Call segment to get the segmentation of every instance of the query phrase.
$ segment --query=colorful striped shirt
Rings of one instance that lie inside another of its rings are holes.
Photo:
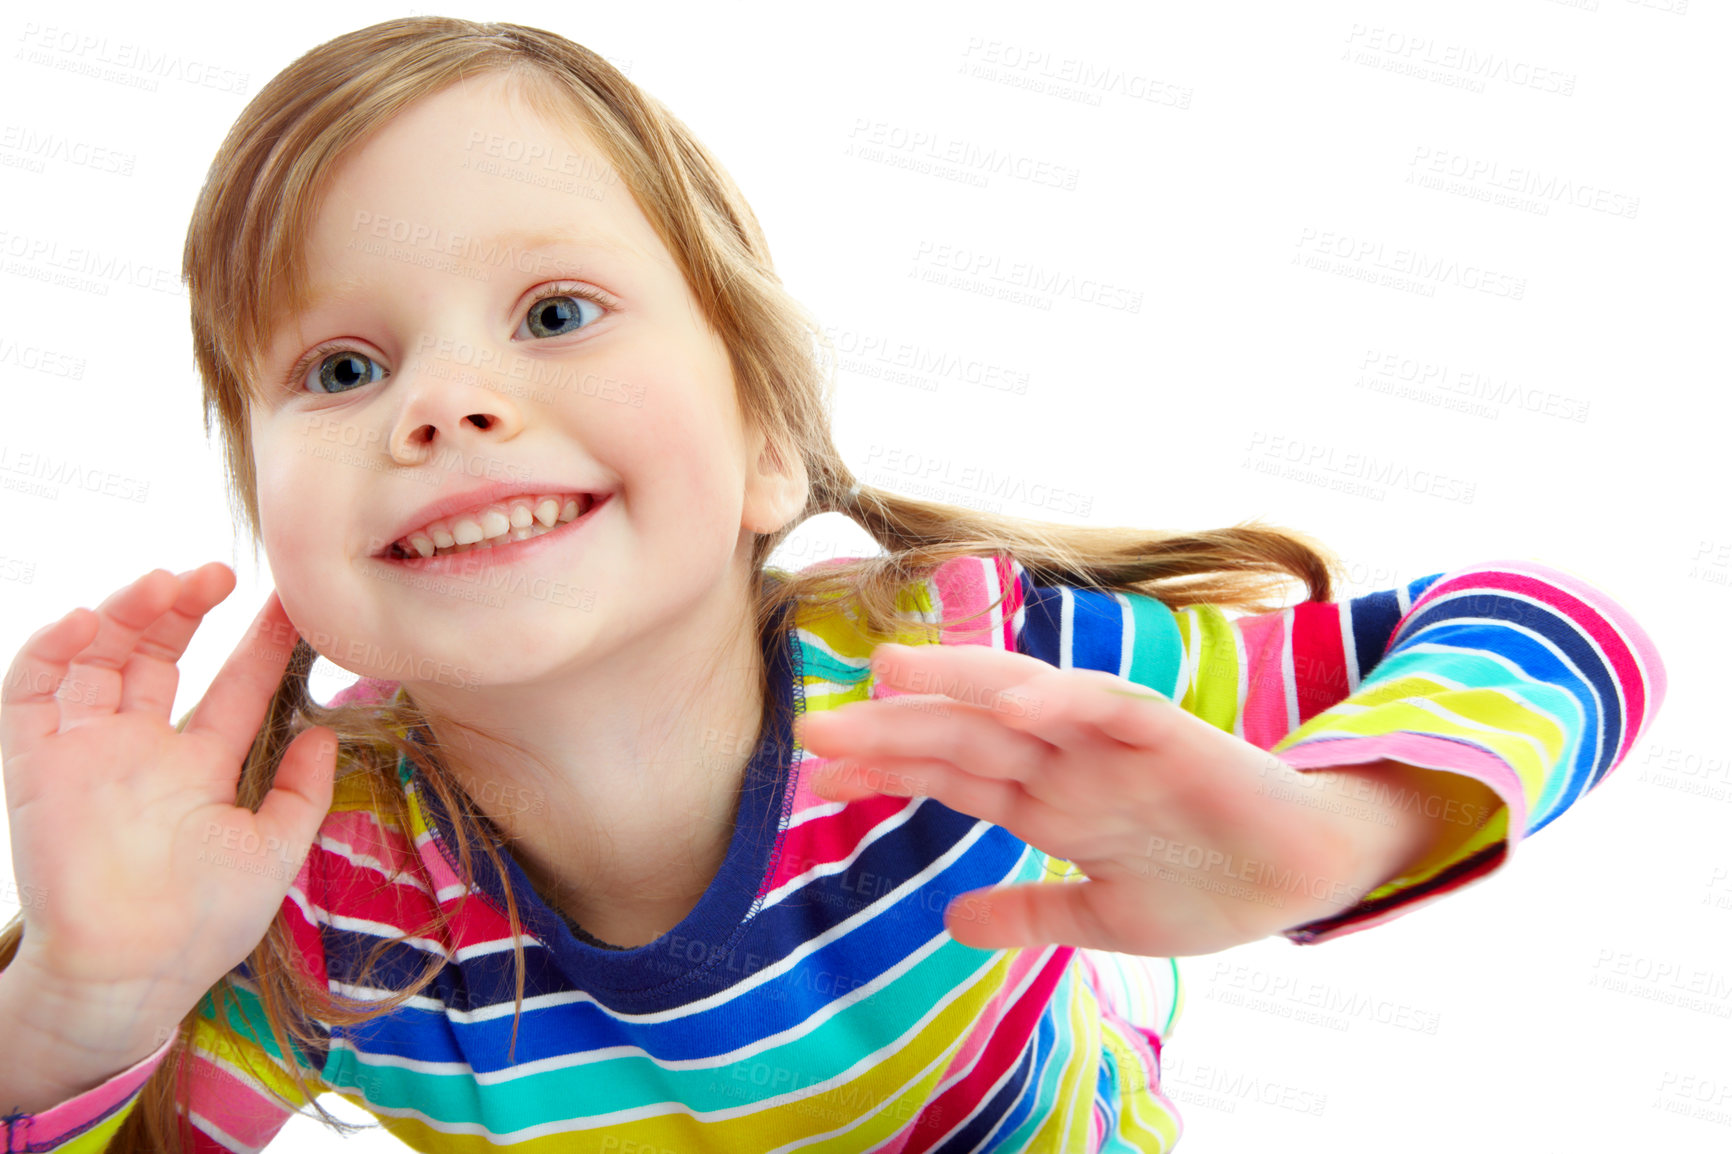
[[[360,1026],[327,1030],[319,1051],[285,1056],[271,1039],[246,965],[224,978],[241,1008],[228,1016],[240,1043],[215,1030],[209,995],[193,1036],[190,1114],[200,1150],[260,1150],[280,1129],[300,1099],[286,1074],[290,1060],[415,1149],[690,1152],[1170,1151],[1182,1125],[1160,1082],[1161,1057],[1183,1001],[1175,962],[1059,945],[983,951],[949,937],[942,916],[954,896],[989,885],[1079,879],[1075,866],[930,798],[877,795],[839,804],[807,788],[815,759],[792,744],[792,717],[879,695],[867,664],[872,648],[839,602],[802,605],[764,636],[773,687],[724,864],[696,908],[670,933],[638,949],[600,945],[544,902],[504,848],[505,880],[476,853],[477,887],[458,881],[453,826],[405,759],[398,767],[413,826],[399,830],[371,810],[354,777],[339,778],[334,804],[280,911],[308,967],[335,990],[363,998],[444,958],[438,980],[398,1010]],[[1187,711],[1302,770],[1391,760],[1471,776],[1505,803],[1475,837],[1332,918],[1286,932],[1296,943],[1319,941],[1387,921],[1489,873],[1520,838],[1543,827],[1609,774],[1653,721],[1667,684],[1656,648],[1625,610],[1584,580],[1534,562],[1499,562],[1433,574],[1381,593],[1231,618],[1213,605],[1172,610],[1151,597],[1038,583],[1008,557],[952,560],[900,593],[912,643],[974,644],[1029,654],[1060,668],[1100,669],[1161,692]],[[167,1046],[87,1092],[41,1113],[6,1117],[8,1151],[103,1150]],[[437,902],[453,914],[448,938],[396,940],[369,988],[353,983],[362,955],[424,923]],[[513,1052],[514,959],[501,888],[509,880],[526,928],[524,1008]],[[396,686],[365,680],[344,694],[391,693]],[[989,607],[976,624],[930,627]]]

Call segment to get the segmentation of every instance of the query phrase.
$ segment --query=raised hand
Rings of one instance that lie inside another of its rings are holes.
[[[31,636],[11,666],[0,694],[0,747],[14,867],[24,902],[25,931],[16,960],[3,977],[68,1006],[90,1003],[109,1007],[118,1033],[177,1021],[263,938],[331,804],[336,742],[329,728],[300,733],[284,755],[272,789],[256,814],[235,802],[240,773],[297,637],[274,591],[180,732],[169,719],[179,675],[177,663],[206,614],[233,591],[236,578],[227,566],[214,562],[178,576],[156,569],[112,595],[95,611],[79,607]]]
[[[1104,672],[1056,668],[1033,657],[976,646],[880,646],[871,659],[875,681],[905,692],[800,718],[799,740],[812,754],[835,759],[811,784],[816,792],[840,800],[879,794],[930,797],[953,809],[991,822],[1083,871],[1085,882],[1017,884],[961,895],[946,910],[947,930],[961,943],[985,949],[1059,943],[1154,956],[1207,953],[1257,939],[1347,908],[1413,856],[1419,832],[1412,823],[1315,804],[1314,781],[1262,750],[1184,711],[1150,689]]]

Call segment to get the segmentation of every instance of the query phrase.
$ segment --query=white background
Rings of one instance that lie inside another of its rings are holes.
[[[1657,723],[1610,781],[1519,851],[1506,872],[1396,923],[1316,948],[1275,940],[1184,963],[1191,996],[1168,1054],[1167,1085],[1187,1120],[1181,1150],[1713,1150],[1732,1146],[1732,849],[1732,746],[1711,731],[1728,679],[1714,653],[1732,615],[1732,531],[1724,514],[1726,265],[1724,12],[1695,0],[1556,2],[1033,5],[706,3],[459,5],[443,14],[539,24],[599,50],[692,126],[739,180],[770,237],[781,276],[851,352],[837,375],[837,441],[864,481],[1046,519],[1198,530],[1256,517],[1313,532],[1350,561],[1354,594],[1482,560],[1531,557],[1587,578],[1624,603],[1660,646],[1672,685]],[[241,581],[186,654],[175,716],[194,706],[271,587],[230,523],[218,447],[204,438],[184,297],[148,287],[177,282],[186,221],[212,155],[245,101],[292,58],[326,39],[409,9],[306,0],[292,5],[34,5],[0,22],[0,234],[1,489],[0,655],[75,605],[93,606],[144,571],[228,560]],[[960,259],[1035,266],[1060,284],[1023,304],[920,279],[945,247]],[[866,342],[1023,381],[1020,395],[936,371],[921,386],[889,380]],[[126,49],[176,60],[149,91],[67,69]],[[786,565],[871,547],[849,524],[825,516],[789,544]],[[143,273],[86,272],[106,293],[41,283],[74,248]],[[117,475],[120,496],[43,478],[42,468]],[[273,1148],[328,1149],[338,1139],[295,1119]],[[1295,1019],[1307,993],[1355,1006],[1324,1026]],[[191,82],[204,68],[246,77],[241,94]],[[17,910],[9,853],[0,855],[0,916]],[[937,176],[948,149],[985,187]],[[126,174],[77,160],[95,150],[132,158]],[[1282,474],[1289,452],[1311,458],[1311,474]],[[1435,1034],[1378,1021],[1397,1011]],[[401,1148],[377,1131],[354,1148]]]

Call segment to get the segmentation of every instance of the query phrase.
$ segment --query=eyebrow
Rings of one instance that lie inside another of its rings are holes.
[[[451,259],[491,267],[510,265],[517,254],[536,253],[551,249],[571,249],[608,256],[624,255],[626,250],[596,235],[552,230],[513,230],[482,238],[453,234],[449,237],[459,251],[442,253]],[[365,279],[358,275],[351,275],[333,284],[314,287],[309,293],[307,305],[302,315],[311,314],[345,299],[365,287]],[[381,244],[398,244],[383,237]]]

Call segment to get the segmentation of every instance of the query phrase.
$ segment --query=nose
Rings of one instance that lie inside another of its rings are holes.
[[[524,423],[518,406],[508,397],[487,385],[485,374],[471,369],[459,369],[423,362],[403,369],[409,380],[399,380],[399,395],[402,399],[389,438],[390,455],[399,463],[409,465],[425,462],[431,452],[461,453],[481,450],[514,438]]]

